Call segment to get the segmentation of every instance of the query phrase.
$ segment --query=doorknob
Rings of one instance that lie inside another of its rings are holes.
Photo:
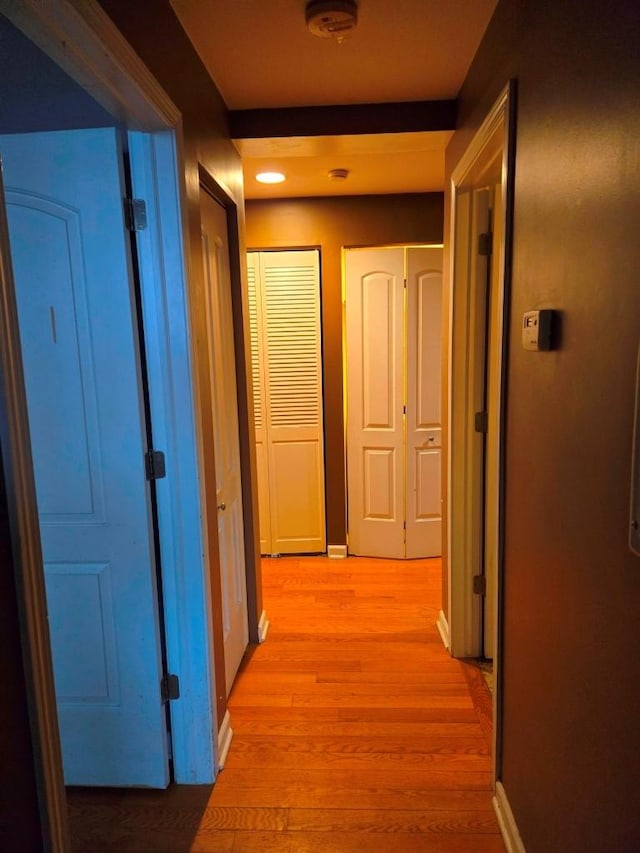
[[[217,510],[221,511],[225,511],[226,509],[226,503],[223,502],[217,505]]]

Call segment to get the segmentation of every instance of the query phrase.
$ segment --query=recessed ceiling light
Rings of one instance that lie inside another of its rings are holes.
[[[283,182],[285,180],[285,176],[283,173],[274,171],[270,171],[266,172],[261,172],[256,175],[256,180],[262,183],[267,184],[275,184]]]

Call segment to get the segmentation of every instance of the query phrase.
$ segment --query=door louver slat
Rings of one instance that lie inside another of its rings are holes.
[[[254,266],[248,265],[248,294],[249,314],[251,357],[252,374],[254,401],[254,411],[255,427],[260,429],[263,425],[262,394],[262,388],[259,358],[258,304],[256,288],[256,272]]]
[[[319,338],[318,281],[314,267],[300,266],[291,267],[275,266],[265,270],[265,286],[264,297],[268,338],[267,356],[269,379],[268,403],[271,427],[318,427],[320,423],[319,376]]]
[[[262,553],[299,553],[325,550],[322,387],[320,329],[319,260],[317,251],[254,252],[249,255],[249,274],[252,371],[254,387],[256,430],[260,435],[265,487],[261,492],[260,516]],[[268,531],[262,536],[263,519],[268,519]]]

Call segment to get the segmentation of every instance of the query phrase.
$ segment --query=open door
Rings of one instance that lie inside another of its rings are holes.
[[[162,663],[150,494],[145,474],[146,443],[135,309],[127,237],[124,226],[122,165],[117,132],[113,128],[7,136],[0,139],[34,464],[65,782],[74,785],[167,787],[169,777],[166,716],[161,695]]]
[[[216,483],[216,502],[222,600],[222,620],[226,693],[227,697],[248,644],[248,618],[244,540],[236,367],[226,210],[201,185],[200,200],[207,321],[211,375]]]

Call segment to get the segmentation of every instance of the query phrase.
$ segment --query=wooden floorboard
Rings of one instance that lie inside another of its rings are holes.
[[[263,560],[264,603],[271,625],[266,643],[248,651],[228,703],[234,735],[226,766],[214,786],[173,786],[167,791],[72,789],[68,796],[75,853],[118,851],[156,853],[353,853],[492,853],[505,850],[492,808],[491,695],[472,666],[450,659],[434,627],[440,607],[440,561],[304,558]]]

